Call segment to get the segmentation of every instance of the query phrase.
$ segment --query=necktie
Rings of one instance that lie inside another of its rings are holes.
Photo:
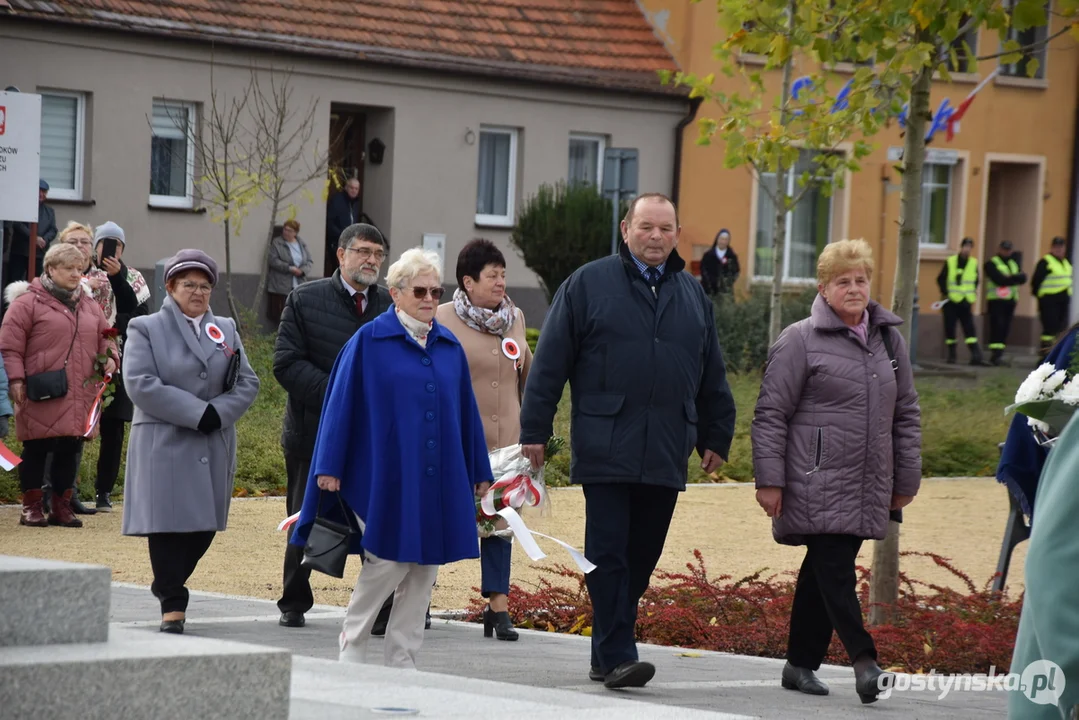
[[[188,319],[187,318],[187,322],[197,340],[200,336],[199,330],[196,326],[192,320]]]
[[[366,303],[366,299],[364,294],[359,292],[355,294],[356,310],[357,314],[361,316],[364,312]]]
[[[649,284],[653,286],[657,284],[660,277],[659,271],[655,268],[649,267],[647,271],[647,280]]]

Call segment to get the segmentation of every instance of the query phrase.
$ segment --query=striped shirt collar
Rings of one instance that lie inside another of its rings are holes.
[[[631,252],[629,254],[639,271],[646,280],[648,279],[648,271],[651,267],[640,260]],[[655,268],[662,277],[665,270],[666,261]]]

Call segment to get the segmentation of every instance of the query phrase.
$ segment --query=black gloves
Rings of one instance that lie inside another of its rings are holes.
[[[221,429],[222,425],[221,419],[212,404],[208,404],[206,409],[198,424],[197,429],[204,434],[208,434]]]

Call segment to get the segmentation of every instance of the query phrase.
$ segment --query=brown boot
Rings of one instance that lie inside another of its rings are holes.
[[[48,524],[53,525],[58,525],[66,527],[83,527],[83,522],[74,515],[71,505],[71,500],[73,493],[73,489],[69,489],[59,496],[54,492],[51,502],[51,512],[48,518]]]
[[[20,525],[35,527],[47,527],[47,521],[44,514],[43,497],[43,492],[40,489],[36,490],[29,490],[23,493],[23,506],[19,522]]]

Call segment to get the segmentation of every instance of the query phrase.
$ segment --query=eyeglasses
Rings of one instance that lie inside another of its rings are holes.
[[[412,292],[415,299],[420,300],[424,299],[429,293],[433,300],[438,301],[444,295],[444,288],[440,287],[411,287]]]
[[[358,254],[360,260],[367,260],[373,258],[375,262],[381,264],[385,259],[385,253],[382,251],[373,251],[368,248],[351,248],[346,248],[346,252],[353,252]]]
[[[180,282],[179,286],[185,291],[191,294],[199,293],[204,295],[209,294],[212,290],[212,286],[205,284],[201,284],[188,281]]]

